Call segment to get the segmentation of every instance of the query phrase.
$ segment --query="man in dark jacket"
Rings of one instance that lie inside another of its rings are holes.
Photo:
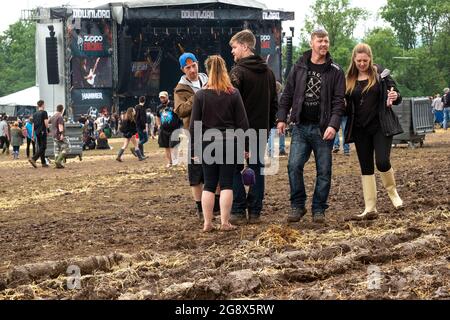
[[[48,115],[45,109],[45,103],[42,99],[37,102],[38,110],[37,112],[33,114],[32,138],[33,140],[35,135],[36,135],[38,150],[34,156],[29,160],[33,167],[37,168],[36,162],[40,157],[41,161],[42,167],[48,167],[45,157],[45,152],[47,144],[47,132],[49,125]]]
[[[265,139],[258,139],[258,143],[249,146],[250,150],[249,167],[254,170],[256,177],[256,183],[251,186],[247,196],[240,173],[243,167],[238,165],[235,173],[233,187],[233,195],[234,197],[231,218],[232,223],[241,223],[245,221],[246,210],[248,210],[248,218],[250,222],[255,222],[259,220],[263,205],[264,191],[264,177],[263,172],[264,164],[264,156],[268,130],[275,124],[275,118],[278,107],[275,76],[266,63],[260,56],[254,54],[256,42],[256,38],[250,30],[243,30],[232,37],[230,44],[236,65],[231,70],[231,80],[234,86],[240,91],[246,111],[250,127],[250,129],[255,129],[258,134],[265,133]]]
[[[328,207],[327,201],[331,184],[332,151],[333,141],[336,133],[339,129],[341,117],[345,110],[344,98],[345,94],[345,78],[343,70],[333,62],[329,53],[329,41],[328,34],[325,30],[319,29],[312,32],[310,42],[311,50],[305,52],[290,72],[280,103],[280,109],[277,115],[278,131],[283,134],[286,128],[287,116],[292,107],[290,119],[294,124],[292,134],[291,148],[288,165],[288,170],[291,193],[290,198],[292,209],[288,216],[288,222],[298,222],[306,212],[305,203],[307,197],[304,184],[303,171],[305,165],[309,158],[312,150],[314,152],[317,174],[315,189],[312,204],[313,221],[320,223],[325,221],[325,211]]]
[[[141,96],[139,99],[139,104],[135,106],[135,119],[137,131],[139,137],[139,141],[138,145],[139,149],[140,150],[143,157],[145,157],[144,152],[144,145],[148,140],[148,130],[146,110],[144,105],[145,105],[146,100],[145,96]],[[133,148],[131,148],[133,154],[135,153]]]

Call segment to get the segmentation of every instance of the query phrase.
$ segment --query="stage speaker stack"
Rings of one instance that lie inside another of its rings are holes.
[[[132,37],[124,34],[120,37],[119,48],[119,64],[118,69],[119,73],[118,82],[118,92],[122,94],[126,93],[128,90],[130,78],[132,58],[132,46],[133,44]]]
[[[286,80],[289,74],[292,67],[293,52],[293,48],[292,37],[287,37],[286,40],[286,66],[285,70],[284,79]]]
[[[48,27],[50,31],[50,37],[46,37],[46,54],[47,70],[48,84],[53,85],[60,83],[59,75],[58,60],[58,50],[57,39],[55,36],[54,27],[51,25]]]

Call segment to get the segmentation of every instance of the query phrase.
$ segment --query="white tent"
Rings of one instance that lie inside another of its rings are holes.
[[[27,106],[36,106],[37,101],[40,99],[39,88],[38,86],[34,86],[14,93],[0,98],[0,105],[7,105],[14,106],[12,105]]]

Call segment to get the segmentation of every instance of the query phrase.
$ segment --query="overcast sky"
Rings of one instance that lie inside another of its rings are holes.
[[[20,19],[22,9],[30,9],[37,6],[58,6],[69,3],[75,3],[79,4],[89,2],[86,0],[12,0],[12,2],[2,2],[3,6],[3,10],[0,10],[0,33],[7,29],[9,25]],[[311,14],[309,9],[314,0],[258,0],[264,3],[271,9],[281,9],[295,12],[295,21],[283,23],[283,27],[289,35],[289,27],[294,25],[296,32],[296,38],[305,18],[306,14]],[[352,6],[357,6],[362,7],[369,11],[371,15],[371,18],[359,24],[355,32],[356,38],[361,38],[364,34],[366,30],[382,23],[379,19],[377,22],[377,12],[380,7],[386,4],[386,0],[374,0],[366,1],[351,0]]]

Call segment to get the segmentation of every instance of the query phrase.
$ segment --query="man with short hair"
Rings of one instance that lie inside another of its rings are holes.
[[[286,128],[287,116],[292,108],[290,119],[293,124],[294,122],[288,166],[288,171],[290,186],[291,211],[288,216],[288,222],[298,222],[306,213],[305,203],[307,198],[303,175],[304,167],[313,151],[317,170],[315,189],[312,204],[313,222],[323,223],[325,219],[325,211],[328,207],[327,202],[331,185],[332,153],[333,141],[340,126],[341,118],[345,110],[344,98],[345,94],[345,76],[341,67],[334,63],[329,52],[329,38],[326,30],[318,29],[312,32],[310,43],[311,50],[306,51],[291,70],[280,103],[280,108],[277,115],[278,129],[280,133],[284,133]]]
[[[230,222],[234,224],[241,224],[247,220],[246,215],[248,210],[248,221],[253,224],[259,221],[263,206],[265,183],[263,174],[265,149],[269,130],[275,125],[275,118],[278,107],[278,102],[276,88],[276,78],[264,59],[254,53],[256,44],[256,38],[250,30],[243,30],[234,35],[229,42],[232,49],[232,54],[236,63],[230,73],[232,84],[240,91],[246,111],[249,123],[249,128],[256,130],[258,134],[265,131],[265,139],[262,144],[260,140],[253,146],[247,146],[249,152],[249,166],[255,173],[256,182],[249,189],[247,194],[243,183],[241,173],[244,165],[237,165],[233,183],[233,204]]]
[[[194,53],[186,52],[179,57],[179,61],[181,70],[184,74],[181,78],[174,91],[175,112],[183,121],[183,128],[189,131],[189,127],[195,93],[208,83],[208,79],[207,75],[198,71],[198,61]],[[201,199],[204,181],[202,163],[194,163],[192,157],[188,161],[188,177],[195,203],[196,201],[197,214],[200,219],[203,219],[203,215],[201,203]],[[215,212],[217,212],[219,202],[218,200],[218,196],[216,196]],[[193,150],[191,150],[191,157],[193,153]],[[187,145],[191,145],[189,141]]]
[[[180,128],[181,124],[180,120],[174,110],[173,102],[169,98],[168,91],[161,91],[159,94],[161,104],[157,107],[156,118],[157,123],[159,128],[158,143],[160,148],[165,148],[165,152],[167,163],[166,168],[169,168],[173,165],[177,165],[177,161],[174,149],[179,143],[179,141],[172,141],[172,135],[174,131]]]
[[[443,106],[443,126],[444,130],[447,130],[448,126],[448,122],[450,121],[450,90],[449,88],[445,88],[444,90],[444,94],[442,98]]]
[[[32,117],[33,119],[32,139],[34,139],[34,134],[36,135],[38,150],[36,153],[29,161],[34,168],[37,168],[36,160],[40,158],[41,160],[42,167],[48,167],[45,158],[45,154],[47,142],[47,131],[49,124],[48,115],[45,109],[45,102],[42,100],[37,101],[38,111],[34,113]]]
[[[68,143],[65,134],[65,125],[63,117],[64,108],[61,104],[57,106],[57,112],[50,118],[51,130],[52,137],[54,141],[55,147],[55,166],[58,170],[64,168],[63,161],[65,161],[66,154],[68,149]]]
[[[146,99],[144,95],[139,98],[139,104],[135,106],[135,119],[137,131],[139,137],[139,141],[138,146],[141,153],[144,158],[148,158],[144,155],[144,144],[149,141],[148,140],[148,131],[147,116],[145,106]],[[133,151],[135,150],[132,147]]]

